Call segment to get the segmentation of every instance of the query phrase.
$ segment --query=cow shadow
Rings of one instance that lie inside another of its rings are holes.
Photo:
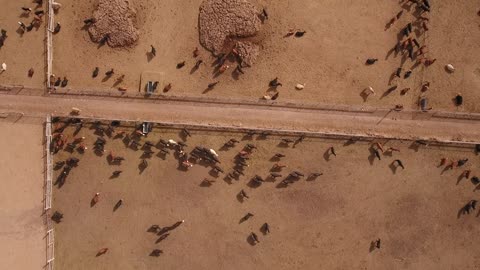
[[[370,253],[374,251],[376,247],[375,244],[374,240],[373,242],[372,240],[370,244],[369,251]]]
[[[146,52],[146,54],[145,54],[147,58],[147,62],[151,62],[155,56],[150,52]]]
[[[142,174],[148,166],[149,165],[147,165],[143,162],[142,162],[138,165],[139,173],[140,174]]]
[[[456,185],[460,185],[459,184],[462,180],[464,177],[463,173],[457,177],[457,180]]]
[[[376,158],[375,151],[371,148],[369,148],[370,155],[368,156],[368,160],[371,166],[372,165],[373,167],[375,159]]]

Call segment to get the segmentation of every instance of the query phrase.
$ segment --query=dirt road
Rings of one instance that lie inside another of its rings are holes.
[[[0,112],[15,112],[27,115],[40,116],[49,113],[57,115],[67,115],[73,106],[81,108],[83,116],[102,118],[109,118],[152,121],[159,122],[169,122],[181,124],[201,124],[250,128],[272,128],[290,130],[333,133],[368,135],[406,139],[418,138],[427,139],[467,141],[476,142],[480,136],[480,117],[475,120],[463,120],[440,117],[442,113],[399,112],[384,110],[378,110],[371,112],[344,112],[324,110],[313,110],[274,108],[266,106],[252,106],[248,105],[226,106],[220,104],[158,101],[150,102],[143,100],[138,101],[101,98],[97,99],[11,95],[4,95],[0,101]]]

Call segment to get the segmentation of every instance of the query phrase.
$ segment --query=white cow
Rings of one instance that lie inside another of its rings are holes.
[[[214,151],[216,150],[210,149],[209,148],[210,153],[216,157],[218,157],[218,154]]]

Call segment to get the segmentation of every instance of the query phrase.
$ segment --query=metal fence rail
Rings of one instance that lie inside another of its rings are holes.
[[[51,129],[51,117],[49,114],[46,121],[45,136],[46,143],[45,141],[46,164],[46,172],[45,179],[46,177],[45,186],[45,208],[44,206],[45,211],[51,209],[52,204],[51,199],[52,201],[52,157],[50,149],[51,149],[52,136]]]
[[[387,140],[409,141],[410,142],[421,141],[428,144],[430,146],[448,146],[458,148],[465,148],[472,149],[475,145],[480,144],[480,141],[467,141],[443,140],[428,138],[404,138],[393,136],[383,136],[376,134],[361,134],[337,132],[313,131],[305,131],[281,129],[257,128],[253,128],[241,127],[233,125],[215,125],[205,124],[183,123],[169,122],[165,121],[161,122],[157,121],[107,118],[76,116],[72,118],[82,119],[86,123],[99,121],[103,122],[120,121],[122,122],[122,126],[129,126],[134,127],[144,122],[150,122],[154,124],[153,128],[160,128],[181,129],[186,128],[194,130],[200,130],[224,132],[233,132],[244,133],[252,131],[257,134],[268,133],[269,135],[284,136],[301,136],[303,135],[312,138],[317,138],[333,140],[340,140],[363,141],[369,142],[380,139]],[[58,117],[68,119],[73,117],[58,116]]]
[[[46,222],[47,229],[46,242],[47,247],[46,252],[46,270],[54,270],[54,232],[53,225],[50,218],[50,212],[52,205],[52,174],[52,164],[51,143],[52,141],[51,116],[47,115],[45,126],[45,166],[45,199],[44,197],[45,204],[44,206]]]
[[[54,13],[52,5],[53,4],[53,0],[49,0],[48,2],[47,11],[48,15],[47,18],[48,19],[46,31],[46,64],[47,68],[46,75],[47,76],[46,81],[46,88],[49,89],[50,85],[50,79],[52,74],[53,56],[53,47],[52,34],[54,30]]]
[[[54,235],[54,230],[52,226],[50,225],[46,225],[51,228],[47,231],[47,237],[46,235],[47,241],[47,260],[46,269],[49,270],[53,270],[54,268],[54,240],[55,242]],[[52,222],[48,221],[47,220],[47,224]]]

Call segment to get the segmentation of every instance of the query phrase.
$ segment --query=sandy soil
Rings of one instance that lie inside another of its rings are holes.
[[[54,70],[58,75],[70,77],[70,87],[77,89],[108,89],[114,86],[123,86],[134,92],[139,90],[141,72],[156,71],[165,72],[165,83],[172,83],[173,87],[168,95],[206,96],[255,100],[265,95],[270,80],[278,76],[284,87],[280,88],[280,99],[301,103],[364,104],[360,92],[369,85],[376,89],[378,95],[369,98],[365,104],[375,106],[390,107],[396,104],[402,104],[407,108],[416,108],[422,80],[432,81],[431,90],[427,95],[434,109],[455,110],[451,100],[457,92],[462,92],[465,98],[464,111],[479,111],[479,66],[480,48],[474,45],[480,43],[480,34],[477,30],[478,21],[476,1],[471,0],[460,3],[445,1],[433,3],[430,25],[430,31],[426,37],[418,30],[420,43],[427,45],[430,52],[427,57],[438,58],[437,62],[429,68],[417,67],[410,78],[391,83],[399,85],[397,91],[381,99],[382,94],[388,89],[391,75],[402,64],[404,72],[414,64],[409,59],[403,64],[400,56],[389,52],[396,44],[398,34],[407,23],[414,20],[413,7],[409,13],[406,9],[403,15],[389,30],[385,31],[385,24],[402,9],[397,2],[372,0],[359,2],[304,0],[301,5],[293,1],[259,1],[258,6],[267,6],[270,18],[264,27],[262,51],[257,63],[243,75],[237,78],[228,72],[214,79],[210,64],[215,60],[202,47],[200,57],[207,63],[192,75],[190,71],[196,60],[192,56],[193,49],[199,46],[197,23],[200,0],[182,2],[170,0],[161,2],[150,0],[137,1],[140,35],[138,45],[132,49],[112,49],[105,46],[100,48],[90,41],[87,31],[82,30],[83,19],[91,16],[95,0],[83,1],[64,0],[64,9],[55,17],[63,26],[62,32],[54,37],[55,56]],[[101,76],[92,80],[91,74],[96,65],[100,68],[101,74],[113,67],[118,74],[103,82]],[[282,38],[292,28],[307,30],[307,34],[302,38]],[[454,64],[458,72],[448,75],[443,68],[448,62]],[[212,92],[204,93],[207,84],[219,79],[220,83]],[[147,54],[152,44],[157,48],[157,57],[149,60]],[[378,58],[379,62],[372,66],[364,66],[365,59],[372,57]],[[127,75],[123,83],[115,85],[115,79],[122,74]],[[298,83],[307,83],[304,91],[298,91],[293,88]],[[399,90],[408,87],[412,88],[406,96],[400,96]],[[177,71],[176,64],[186,60],[186,67]],[[462,23],[455,23],[459,17]]]
[[[44,224],[43,207],[43,188],[44,184],[43,169],[43,152],[42,137],[43,129],[40,120],[35,122],[20,120],[14,123],[17,117],[0,120],[0,127],[2,131],[0,137],[0,145],[2,152],[0,159],[0,177],[2,181],[2,190],[0,196],[0,217],[0,240],[1,244],[0,251],[0,263],[3,269],[42,269],[46,262],[46,247],[45,238],[46,229]]]
[[[122,165],[108,165],[107,154],[98,156],[90,150],[83,154],[60,151],[54,158],[58,161],[74,155],[80,159],[79,166],[72,170],[64,186],[54,190],[54,208],[64,213],[64,220],[56,226],[56,269],[150,269],[154,268],[181,269],[427,269],[477,269],[480,265],[478,252],[478,210],[466,216],[457,217],[459,209],[471,199],[479,199],[470,180],[457,180],[463,168],[442,172],[442,168],[437,167],[441,157],[456,159],[467,157],[471,161],[464,167],[477,176],[479,158],[470,151],[445,147],[412,149],[409,142],[390,141],[385,143],[387,147],[398,147],[402,152],[383,156],[381,161],[372,159],[367,141],[348,145],[338,141],[309,138],[294,147],[280,147],[278,137],[246,139],[242,134],[219,134],[207,131],[191,130],[193,137],[187,139],[188,151],[198,144],[218,150],[222,166],[227,173],[232,169],[234,155],[247,143],[254,143],[258,148],[254,153],[244,176],[232,181],[225,180],[223,175],[217,178],[210,174],[210,168],[200,164],[196,165],[187,172],[178,170],[178,160],[171,154],[164,158],[157,155],[158,148],[149,160],[149,166],[141,173],[138,167],[143,151],[127,148],[121,139],[107,139],[106,149],[126,158]],[[263,183],[259,188],[248,187],[248,181],[256,174],[266,178],[273,163],[269,158],[276,152],[287,154],[282,162],[289,166],[282,174],[295,170],[305,173],[320,172],[325,174],[314,181],[301,180],[286,188],[278,188],[279,181]],[[156,244],[158,236],[146,230],[152,225],[169,226],[182,218],[186,222],[172,231],[167,238]],[[156,130],[141,140],[157,143],[160,138],[182,140],[178,130]],[[86,136],[86,145],[92,145],[97,136],[87,125],[76,136]],[[228,151],[219,150],[225,141],[233,137],[241,140],[241,144]],[[369,251],[370,242],[381,237],[382,245],[380,250]],[[252,231],[259,236],[260,243],[253,246],[246,241]],[[390,164],[395,159],[401,159],[406,166],[405,170],[392,168]],[[271,233],[265,236],[258,230],[265,221],[271,225]],[[242,188],[251,197],[242,203],[236,196]],[[338,156],[327,158],[325,151],[334,144]],[[99,203],[91,208],[90,201],[96,192],[101,193]],[[199,186],[205,177],[217,180],[209,187]],[[240,225],[238,220],[249,211],[255,216]],[[155,247],[164,251],[159,258],[148,256]],[[104,247],[110,248],[104,256],[96,257],[96,251]],[[121,197],[125,203],[116,211],[111,210]],[[109,179],[114,170],[124,171],[119,178]],[[67,128],[64,133],[73,139],[73,128]]]
[[[20,21],[27,25],[33,20],[33,13],[28,17],[22,16],[22,6],[35,8],[36,4],[29,0],[14,1],[4,0],[0,0],[0,28],[6,30],[8,37],[4,45],[0,50],[0,63],[7,63],[7,71],[0,75],[0,85],[20,85],[31,88],[43,88],[45,79],[45,19],[40,27],[29,32],[25,32],[23,36],[16,32],[19,26],[17,22]],[[28,77],[28,69],[33,68],[35,72],[32,78]],[[38,10],[43,9],[39,6]]]

